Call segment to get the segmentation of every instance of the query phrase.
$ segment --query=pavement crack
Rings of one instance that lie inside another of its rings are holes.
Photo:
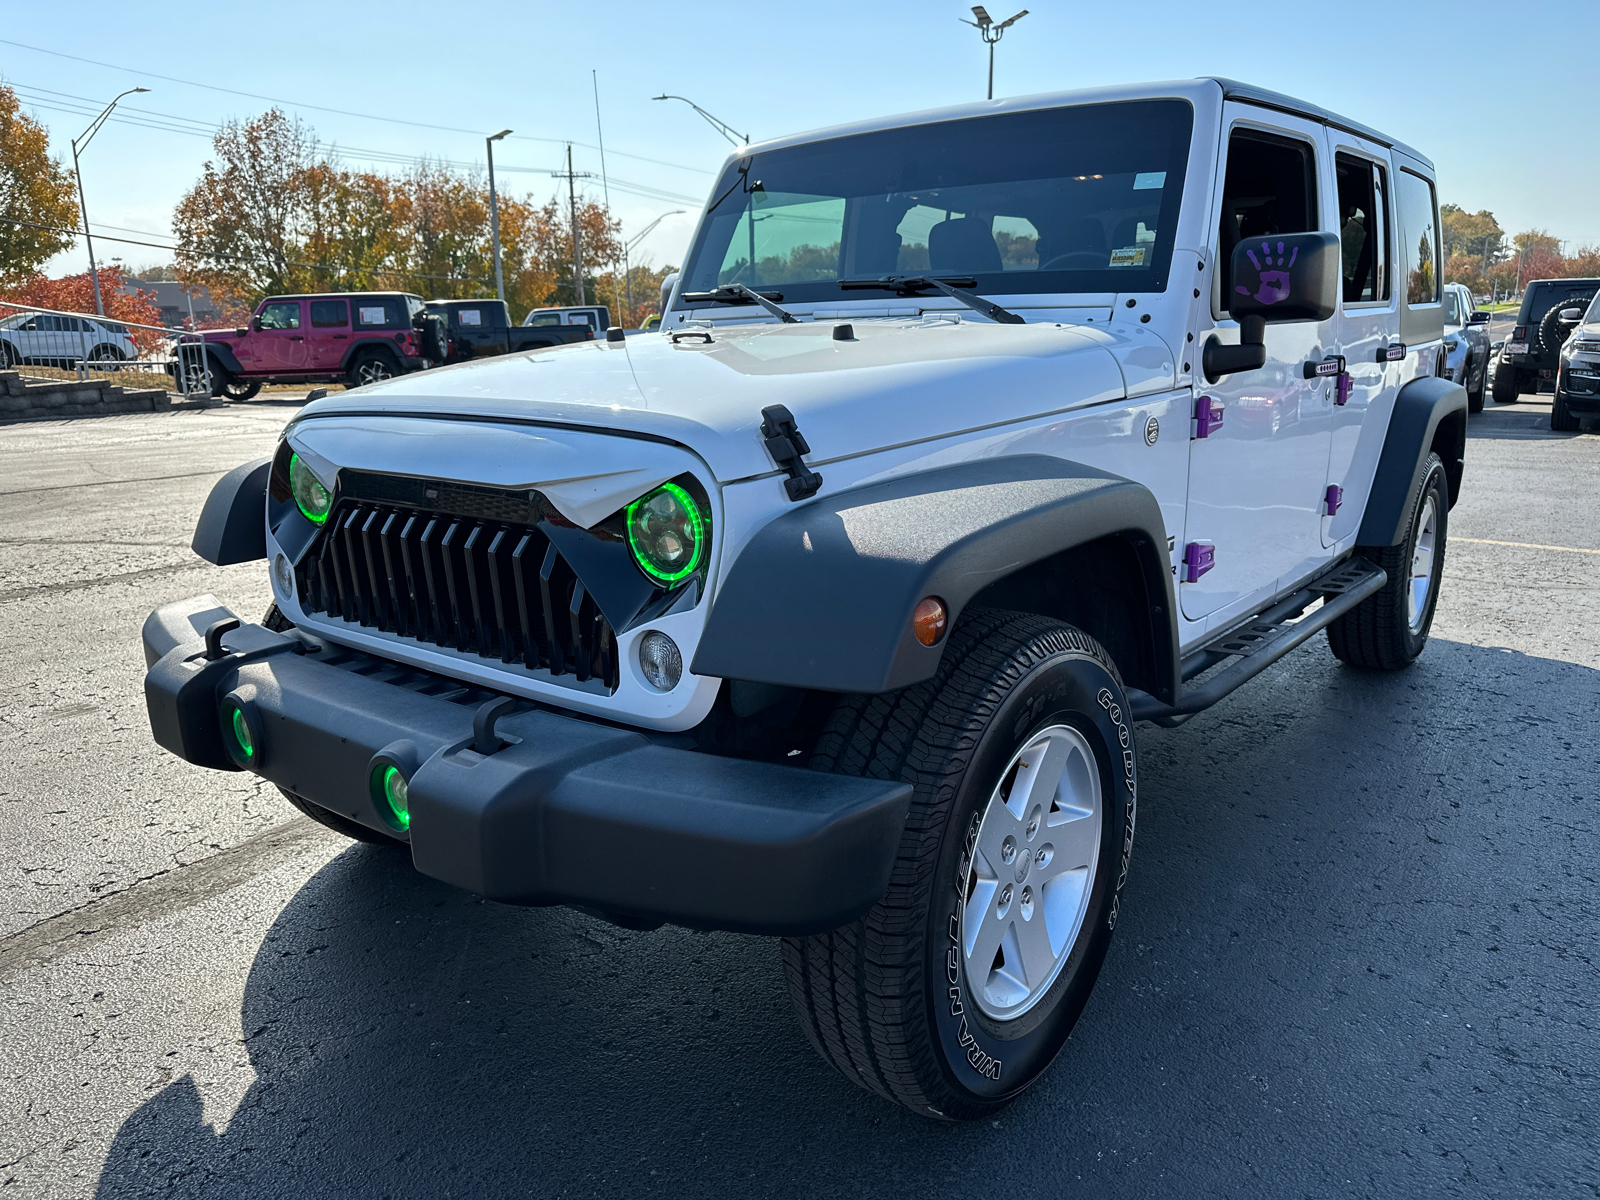
[[[24,599],[47,594],[56,594],[132,580],[203,568],[210,565],[199,559],[193,562],[170,564],[82,580],[75,580],[0,591],[0,602]]]
[[[97,479],[74,483],[0,491],[0,497],[33,494],[63,490],[72,490],[85,488],[117,486],[129,484],[206,477],[219,477],[228,472],[224,471],[203,471],[155,477],[141,477],[129,479]]]
[[[29,968],[45,964],[114,935],[183,910],[239,886],[276,865],[336,836],[314,821],[302,816],[255,835],[228,849],[184,865],[153,872],[116,891],[106,893],[0,940],[0,983]]]

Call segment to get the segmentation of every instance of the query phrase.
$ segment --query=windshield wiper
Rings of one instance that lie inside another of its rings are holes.
[[[973,277],[948,277],[944,279],[915,276],[886,276],[878,279],[840,280],[837,285],[844,290],[890,290],[900,295],[911,296],[934,289],[999,323],[1017,324],[1025,323],[1024,318],[972,292],[963,289],[977,286]]]
[[[783,300],[782,292],[758,292],[742,284],[731,284],[718,287],[709,291],[684,293],[679,299],[689,304],[706,303],[735,304],[753,301],[785,323],[798,323],[798,318],[774,302]]]

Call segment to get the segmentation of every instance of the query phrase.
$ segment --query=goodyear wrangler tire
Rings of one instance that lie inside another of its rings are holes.
[[[1411,501],[1407,537],[1397,546],[1360,548],[1359,552],[1382,567],[1388,576],[1385,586],[1327,627],[1327,636],[1333,655],[1349,665],[1368,670],[1398,670],[1409,666],[1425,649],[1441,586],[1447,541],[1449,503],[1446,471],[1438,455],[1429,453],[1421,481]]]
[[[784,940],[785,970],[801,1024],[822,1056],[853,1081],[922,1115],[952,1120],[980,1118],[1008,1103],[1045,1071],[1080,1017],[1109,947],[1131,852],[1136,803],[1137,759],[1123,687],[1114,662],[1090,636],[1058,622],[1026,614],[980,610],[966,615],[954,631],[936,677],[899,693],[843,699],[821,736],[811,764],[818,769],[913,782],[915,794],[887,893],[862,920],[825,934]]]

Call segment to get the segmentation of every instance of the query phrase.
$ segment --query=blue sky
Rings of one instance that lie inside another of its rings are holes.
[[[547,198],[565,139],[574,139],[577,170],[600,173],[591,72],[597,71],[613,204],[630,235],[667,210],[684,208],[640,244],[655,263],[678,262],[727,143],[686,106],[649,97],[679,92],[758,139],[870,116],[982,99],[987,57],[962,3],[729,2],[573,4],[304,3],[297,0],[156,10],[87,0],[69,6],[4,0],[0,4],[0,76],[50,130],[58,154],[118,90],[143,85],[152,92],[128,98],[82,159],[91,223],[106,234],[170,242],[169,213],[210,153],[205,127],[258,113],[271,103],[217,88],[281,99],[353,166],[381,168],[418,155],[481,163],[484,133],[515,129],[495,158],[501,188]],[[1102,84],[1222,74],[1297,95],[1377,127],[1421,149],[1437,163],[1442,200],[1494,211],[1508,232],[1541,227],[1574,245],[1600,243],[1600,157],[1593,140],[1592,58],[1600,27],[1600,4],[1526,2],[1508,6],[1383,3],[1201,5],[1152,0],[1136,5],[1027,0],[1033,8],[997,48],[996,95],[1018,95]],[[171,258],[160,250],[104,243],[100,257],[122,256],[130,267]],[[84,267],[81,249],[53,262],[52,273]],[[193,132],[135,125],[141,116]]]

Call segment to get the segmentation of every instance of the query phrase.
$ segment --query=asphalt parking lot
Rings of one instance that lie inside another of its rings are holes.
[[[1412,671],[1380,678],[1341,667],[1320,639],[1202,717],[1174,731],[1142,726],[1143,804],[1117,943],[1083,1020],[1050,1075],[996,1121],[954,1128],[931,1125],[852,1087],[816,1058],[791,1015],[774,943],[735,935],[623,931],[573,912],[487,904],[415,874],[402,854],[343,842],[243,775],[203,772],[156,750],[144,719],[138,627],[159,602],[209,591],[256,618],[269,598],[261,564],[213,569],[187,549],[196,514],[216,476],[269,450],[291,407],[248,404],[207,411],[0,427],[0,1055],[0,1194],[55,1197],[510,1196],[1600,1196],[1600,861],[1595,854],[1600,777],[1600,433],[1551,434],[1547,403],[1531,397],[1472,418],[1465,496],[1451,515],[1445,589],[1429,650]]]

